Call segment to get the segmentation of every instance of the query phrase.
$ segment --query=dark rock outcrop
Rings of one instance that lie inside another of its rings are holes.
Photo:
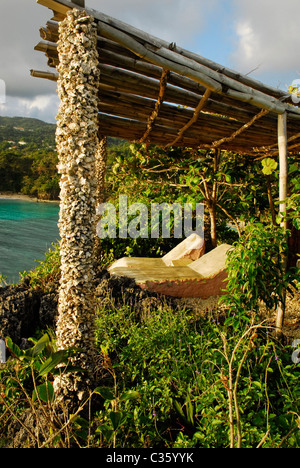
[[[54,325],[57,311],[57,294],[54,292],[50,293],[46,293],[41,290],[32,288],[26,279],[18,285],[0,288],[0,339],[4,339],[9,336],[14,343],[23,348],[26,348],[28,344],[27,339],[35,335],[38,329],[44,330]]]
[[[59,281],[47,285],[47,292],[37,289],[31,288],[29,280],[25,278],[20,284],[13,286],[7,286],[0,289],[0,339],[4,339],[9,336],[15,344],[24,349],[33,344],[28,342],[28,338],[35,336],[37,332],[41,330],[45,331],[49,328],[54,328],[57,316],[58,294]],[[107,270],[103,269],[98,269],[95,284],[96,306],[109,308],[112,307],[120,307],[125,304],[133,311],[135,312],[137,320],[142,320],[150,313],[153,308],[159,309],[166,306],[172,307],[175,311],[178,306],[176,300],[158,294],[153,292],[143,290],[136,284],[134,280],[124,277],[111,277]]]

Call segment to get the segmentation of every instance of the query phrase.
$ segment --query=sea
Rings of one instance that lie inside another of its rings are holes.
[[[35,202],[9,198],[0,198],[0,275],[6,276],[6,284],[12,284],[20,281],[20,272],[28,271],[38,266],[40,261],[44,260],[45,254],[48,250],[53,248],[52,244],[57,243],[59,239],[58,219],[59,215],[59,203]]]

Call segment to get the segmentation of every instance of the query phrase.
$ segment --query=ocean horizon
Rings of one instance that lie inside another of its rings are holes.
[[[59,215],[59,203],[47,203],[11,198],[0,198],[0,273],[7,278],[6,282],[10,284],[19,282],[20,278],[19,274],[32,269],[38,266],[38,262],[44,260],[46,252],[51,248],[53,243],[57,243],[59,239],[58,219]]]

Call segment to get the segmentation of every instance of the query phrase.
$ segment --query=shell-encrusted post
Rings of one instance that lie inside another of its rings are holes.
[[[61,102],[57,119],[56,141],[59,158],[58,170],[60,175],[60,213],[59,224],[61,240],[61,279],[59,297],[57,329],[57,341],[59,350],[74,347],[82,349],[72,360],[72,365],[85,368],[86,373],[74,372],[66,373],[55,379],[54,387],[58,396],[64,397],[65,401],[75,398],[82,400],[91,383],[93,365],[94,343],[94,264],[93,251],[95,236],[96,193],[97,183],[95,173],[95,156],[98,146],[98,90],[99,78],[97,44],[97,33],[93,18],[76,9],[69,12],[65,20],[60,23],[58,48],[59,58],[59,70],[58,92]]]

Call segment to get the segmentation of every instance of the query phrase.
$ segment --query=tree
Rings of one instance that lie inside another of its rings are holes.
[[[226,224],[230,223],[235,226],[236,232],[240,234],[239,219],[247,220],[266,208],[267,204],[263,186],[261,191],[259,185],[262,178],[259,164],[254,165],[252,159],[240,155],[234,155],[225,151],[212,151],[192,150],[188,148],[171,148],[163,150],[154,146],[138,145],[130,145],[123,154],[116,151],[116,157],[112,165],[111,177],[107,179],[112,199],[114,194],[127,191],[132,198],[136,194],[140,201],[143,193],[149,198],[169,202],[178,201],[182,203],[188,202],[199,203],[204,202],[209,220],[210,242],[211,248],[217,245],[217,235],[218,227],[222,222],[222,229],[226,228]]]

